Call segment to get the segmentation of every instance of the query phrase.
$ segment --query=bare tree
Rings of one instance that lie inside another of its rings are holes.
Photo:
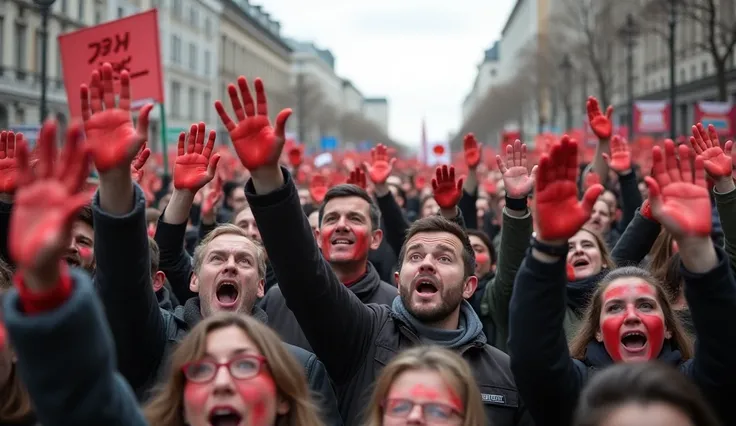
[[[732,58],[736,45],[736,5],[733,0],[648,0],[642,10],[642,24],[648,29],[668,39],[671,35],[667,25],[674,5],[674,15],[677,20],[678,31],[682,31],[690,25],[694,25],[703,34],[703,38],[691,37],[684,37],[696,50],[709,53],[713,60],[719,101],[728,101],[728,96],[726,75],[727,65]]]
[[[602,105],[609,105],[611,101],[611,88],[613,81],[614,65],[613,61],[615,46],[618,41],[616,24],[614,20],[614,5],[619,6],[621,1],[581,0],[562,0],[562,6],[555,14],[551,20],[550,26],[560,31],[559,35],[564,40],[565,50],[571,54],[574,62],[583,64],[583,69],[578,71],[586,74],[590,71],[595,80],[597,87],[597,96]]]
[[[347,142],[351,142],[355,143],[365,141],[369,141],[375,143],[380,143],[397,148],[401,148],[400,144],[393,140],[375,123],[369,120],[362,115],[357,113],[346,113],[341,116],[339,122],[340,133],[343,139]]]

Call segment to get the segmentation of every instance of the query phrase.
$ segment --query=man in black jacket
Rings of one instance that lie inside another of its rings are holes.
[[[396,275],[400,293],[391,306],[364,304],[342,284],[330,266],[323,258],[300,206],[297,191],[289,172],[273,164],[252,172],[252,178],[246,185],[245,192],[253,211],[283,293],[311,345],[322,361],[337,387],[341,414],[346,424],[356,424],[368,401],[371,386],[383,367],[401,350],[420,344],[436,344],[456,350],[469,362],[479,384],[490,423],[496,425],[526,425],[532,423],[521,401],[510,371],[508,356],[488,345],[479,319],[466,299],[472,295],[477,285],[477,279],[474,275],[474,257],[467,236],[460,227],[440,217],[430,217],[416,222],[410,230],[403,250],[399,257],[400,270]]]
[[[333,187],[327,192],[319,210],[319,226],[316,232],[323,257],[328,260],[338,279],[362,302],[390,305],[398,294],[397,288],[381,280],[376,269],[368,260],[369,251],[377,249],[382,241],[380,212],[377,206],[366,192],[356,185],[343,184]],[[270,327],[277,331],[285,342],[295,345],[310,351],[312,350],[294,315],[287,306],[281,290],[276,286],[268,291],[259,306],[268,313]]]

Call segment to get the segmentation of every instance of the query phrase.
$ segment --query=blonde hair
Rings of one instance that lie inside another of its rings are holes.
[[[366,414],[367,420],[364,426],[381,426],[383,422],[383,404],[395,380],[404,372],[411,371],[429,370],[438,373],[463,403],[463,426],[473,426],[486,424],[486,418],[479,389],[468,364],[457,354],[449,350],[436,346],[420,346],[402,352],[393,359],[382,371],[376,382]]]
[[[278,336],[266,326],[252,317],[231,313],[218,313],[201,321],[180,343],[172,355],[168,378],[147,406],[144,411],[149,424],[159,426],[184,426],[184,407],[183,396],[186,383],[182,368],[186,363],[202,359],[205,355],[207,338],[212,331],[230,327],[236,327],[244,332],[253,342],[267,360],[266,366],[276,386],[278,395],[289,404],[289,411],[276,419],[275,426],[323,426],[322,422],[317,414],[317,410],[311,398],[303,368],[288,351]]]
[[[259,279],[264,279],[266,272],[266,259],[265,250],[261,243],[249,237],[245,230],[233,224],[223,224],[218,226],[204,237],[195,249],[193,259],[193,271],[195,274],[199,272],[208,246],[213,240],[222,235],[235,235],[244,237],[256,248],[257,266]]]

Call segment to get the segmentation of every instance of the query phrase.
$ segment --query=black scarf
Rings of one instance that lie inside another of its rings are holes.
[[[566,288],[567,300],[567,304],[575,313],[578,317],[582,317],[583,313],[587,307],[592,295],[601,279],[605,277],[609,271],[609,269],[602,269],[599,273],[586,278],[580,279],[567,283]]]

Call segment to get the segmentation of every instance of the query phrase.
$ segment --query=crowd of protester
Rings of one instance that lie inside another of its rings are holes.
[[[20,133],[1,131],[0,140],[0,424],[21,426],[86,425],[224,426],[439,425],[713,426],[736,424],[731,392],[736,384],[736,191],[731,141],[722,144],[714,128],[697,124],[684,144],[666,140],[643,151],[612,132],[610,108],[603,114],[595,98],[588,99],[589,123],[599,142],[592,148],[565,135],[548,146],[529,148],[520,141],[501,147],[500,156],[469,133],[453,163],[432,168],[380,144],[367,153],[336,152],[330,165],[318,168],[299,145],[285,139],[284,129],[292,110],[283,110],[270,122],[263,81],[254,79],[254,94],[243,76],[227,87],[234,118],[218,100],[214,106],[232,141],[224,145],[200,122],[181,135],[169,170],[147,147],[149,104],[132,120],[129,76],[123,71],[118,86],[107,63],[80,89],[83,117],[62,135],[53,119],[44,123],[33,151]]]

